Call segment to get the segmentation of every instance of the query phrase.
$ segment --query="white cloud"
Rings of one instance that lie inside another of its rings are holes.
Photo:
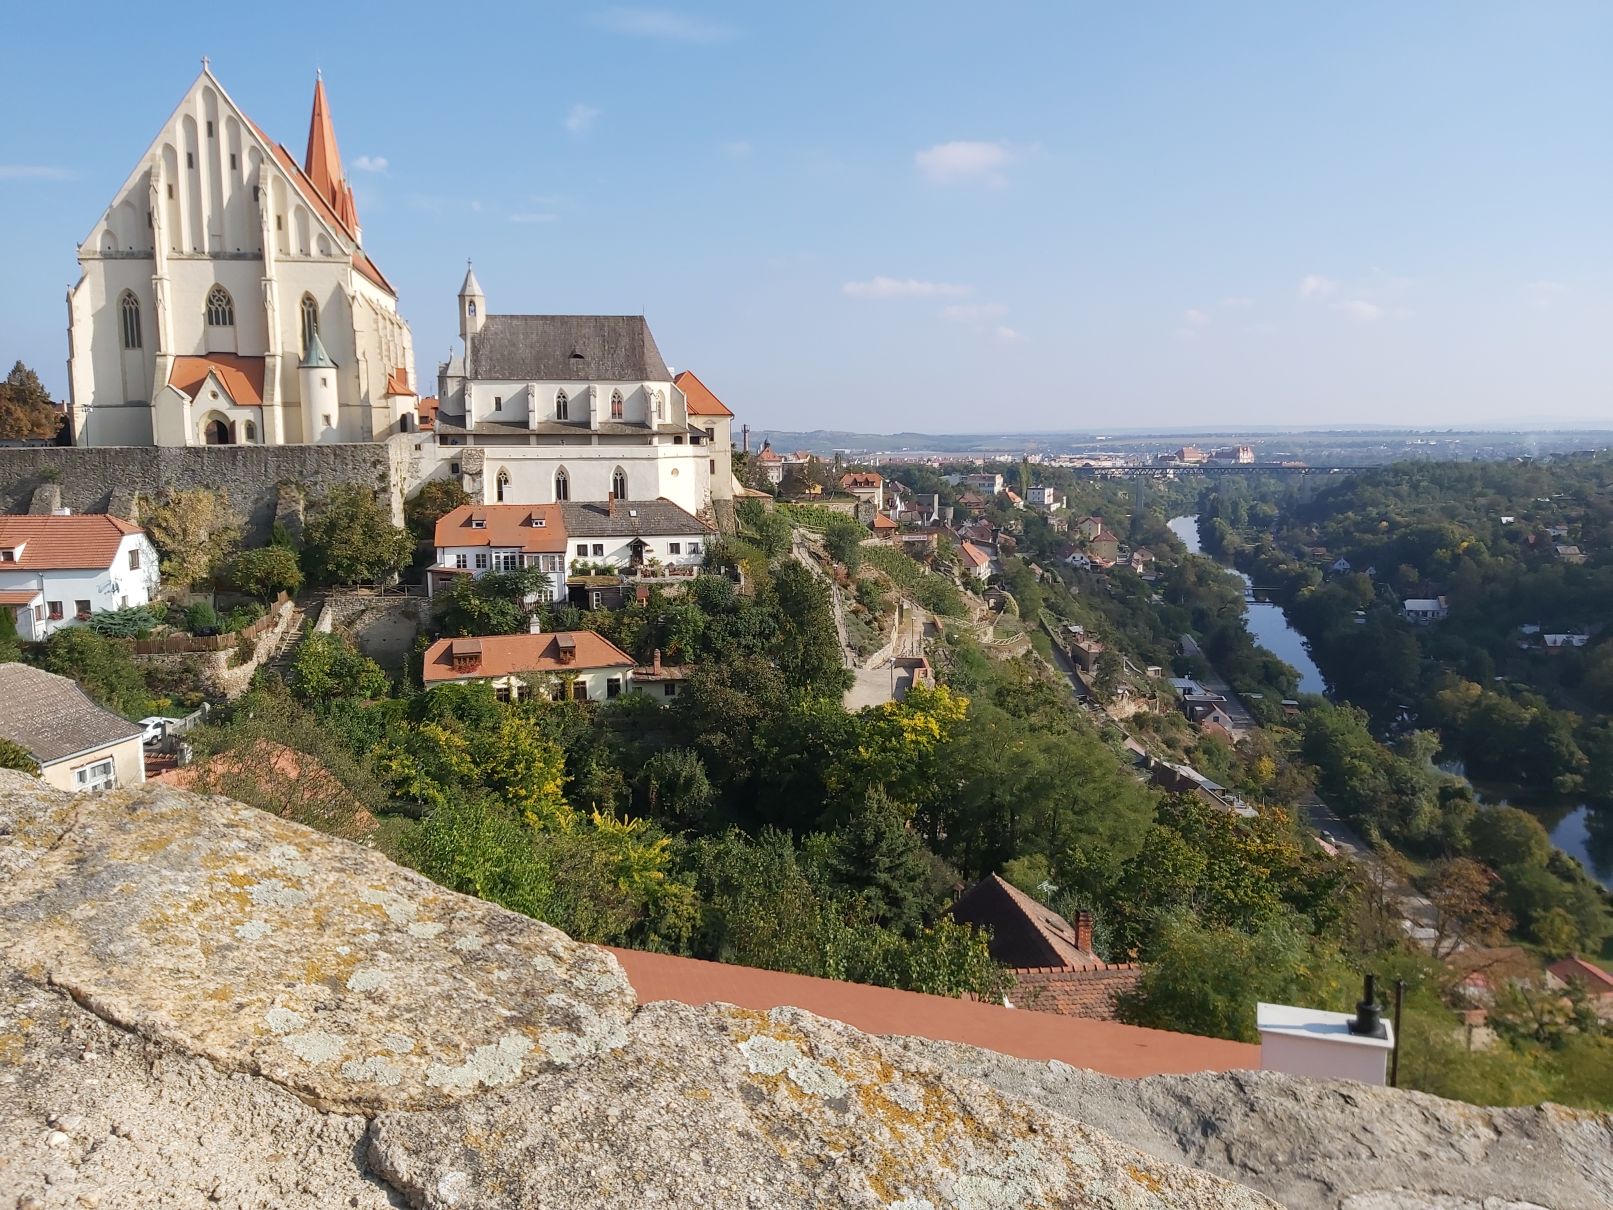
[[[1184,312],[1184,320],[1191,326],[1201,327],[1210,323],[1210,316],[1203,310],[1196,308],[1190,308]]]
[[[1013,328],[999,325],[995,330],[995,336],[1000,343],[1007,344],[1020,344],[1028,342],[1028,338]]]
[[[553,213],[539,212],[520,212],[509,215],[509,222],[521,224],[535,224],[546,223],[555,221],[557,216]]]
[[[0,164],[0,180],[32,180],[63,181],[73,179],[73,171],[57,166],[11,164]]]
[[[564,120],[565,127],[571,134],[580,136],[590,130],[601,114],[601,110],[596,107],[580,102],[570,106]]]
[[[936,145],[915,153],[915,162],[920,171],[933,183],[945,185],[954,184],[982,184],[991,188],[1001,188],[1007,185],[1005,169],[1017,159],[1016,152],[1001,142],[953,141]]]
[[[949,305],[942,310],[941,317],[950,321],[964,323],[980,323],[1006,315],[1007,308],[999,303],[965,303]]]
[[[972,288],[966,285],[911,279],[896,279],[884,276],[877,276],[867,281],[850,281],[843,284],[843,294],[854,297],[877,299],[904,298],[967,297]]]
[[[1384,310],[1379,306],[1363,299],[1346,299],[1333,304],[1334,308],[1352,320],[1361,323],[1374,323],[1384,315]]]
[[[729,26],[665,9],[617,6],[607,10],[596,18],[596,24],[608,31],[619,34],[689,44],[710,44],[730,41],[736,32]]]
[[[362,172],[385,173],[389,166],[389,160],[383,156],[377,156],[359,155],[353,162],[354,169]]]
[[[1309,274],[1302,278],[1298,288],[1298,295],[1301,299],[1326,298],[1337,292],[1338,284],[1327,277],[1315,274]]]
[[[734,140],[724,144],[723,149],[727,154],[735,158],[742,158],[749,155],[753,149],[752,144],[745,140]]]

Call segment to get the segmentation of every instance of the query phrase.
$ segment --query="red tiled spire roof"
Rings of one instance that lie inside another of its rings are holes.
[[[357,233],[358,224],[352,190],[345,181],[335,135],[321,78],[316,81],[304,169],[313,187],[330,206],[344,226]]]

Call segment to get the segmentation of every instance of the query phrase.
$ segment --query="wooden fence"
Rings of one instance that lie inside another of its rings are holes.
[[[265,615],[238,632],[206,636],[178,634],[158,638],[130,640],[134,655],[185,654],[218,652],[233,649],[244,639],[252,642],[279,623],[279,610],[290,601],[286,593],[281,593]]]

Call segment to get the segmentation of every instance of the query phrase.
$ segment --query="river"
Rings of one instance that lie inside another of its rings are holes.
[[[1290,626],[1281,607],[1274,603],[1258,600],[1252,592],[1252,582],[1247,575],[1237,572],[1245,583],[1246,625],[1257,644],[1269,651],[1297,670],[1300,676],[1299,688],[1302,693],[1323,694],[1327,687],[1325,679],[1313,661],[1304,638]],[[1202,554],[1196,515],[1185,515],[1171,519],[1167,526],[1187,547],[1191,553]]]
[[[1326,681],[1311,657],[1304,638],[1289,624],[1280,606],[1255,599],[1252,592],[1246,591],[1246,624],[1255,641],[1299,671],[1301,692],[1321,694],[1326,690]],[[1613,891],[1613,851],[1593,858],[1590,830],[1590,806],[1568,803],[1553,807],[1530,808],[1546,828],[1555,847],[1578,860],[1590,876]],[[1184,515],[1169,520],[1168,527],[1194,554],[1202,554],[1196,515]],[[1441,765],[1442,771],[1466,778],[1458,764]],[[1481,804],[1505,801],[1485,797],[1476,787],[1472,790]],[[1253,586],[1248,576],[1238,572],[1248,590]]]

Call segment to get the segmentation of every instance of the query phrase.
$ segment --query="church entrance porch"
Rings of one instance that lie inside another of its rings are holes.
[[[206,422],[203,427],[202,434],[204,443],[208,445],[227,445],[234,444],[230,426],[223,418],[215,418]]]

